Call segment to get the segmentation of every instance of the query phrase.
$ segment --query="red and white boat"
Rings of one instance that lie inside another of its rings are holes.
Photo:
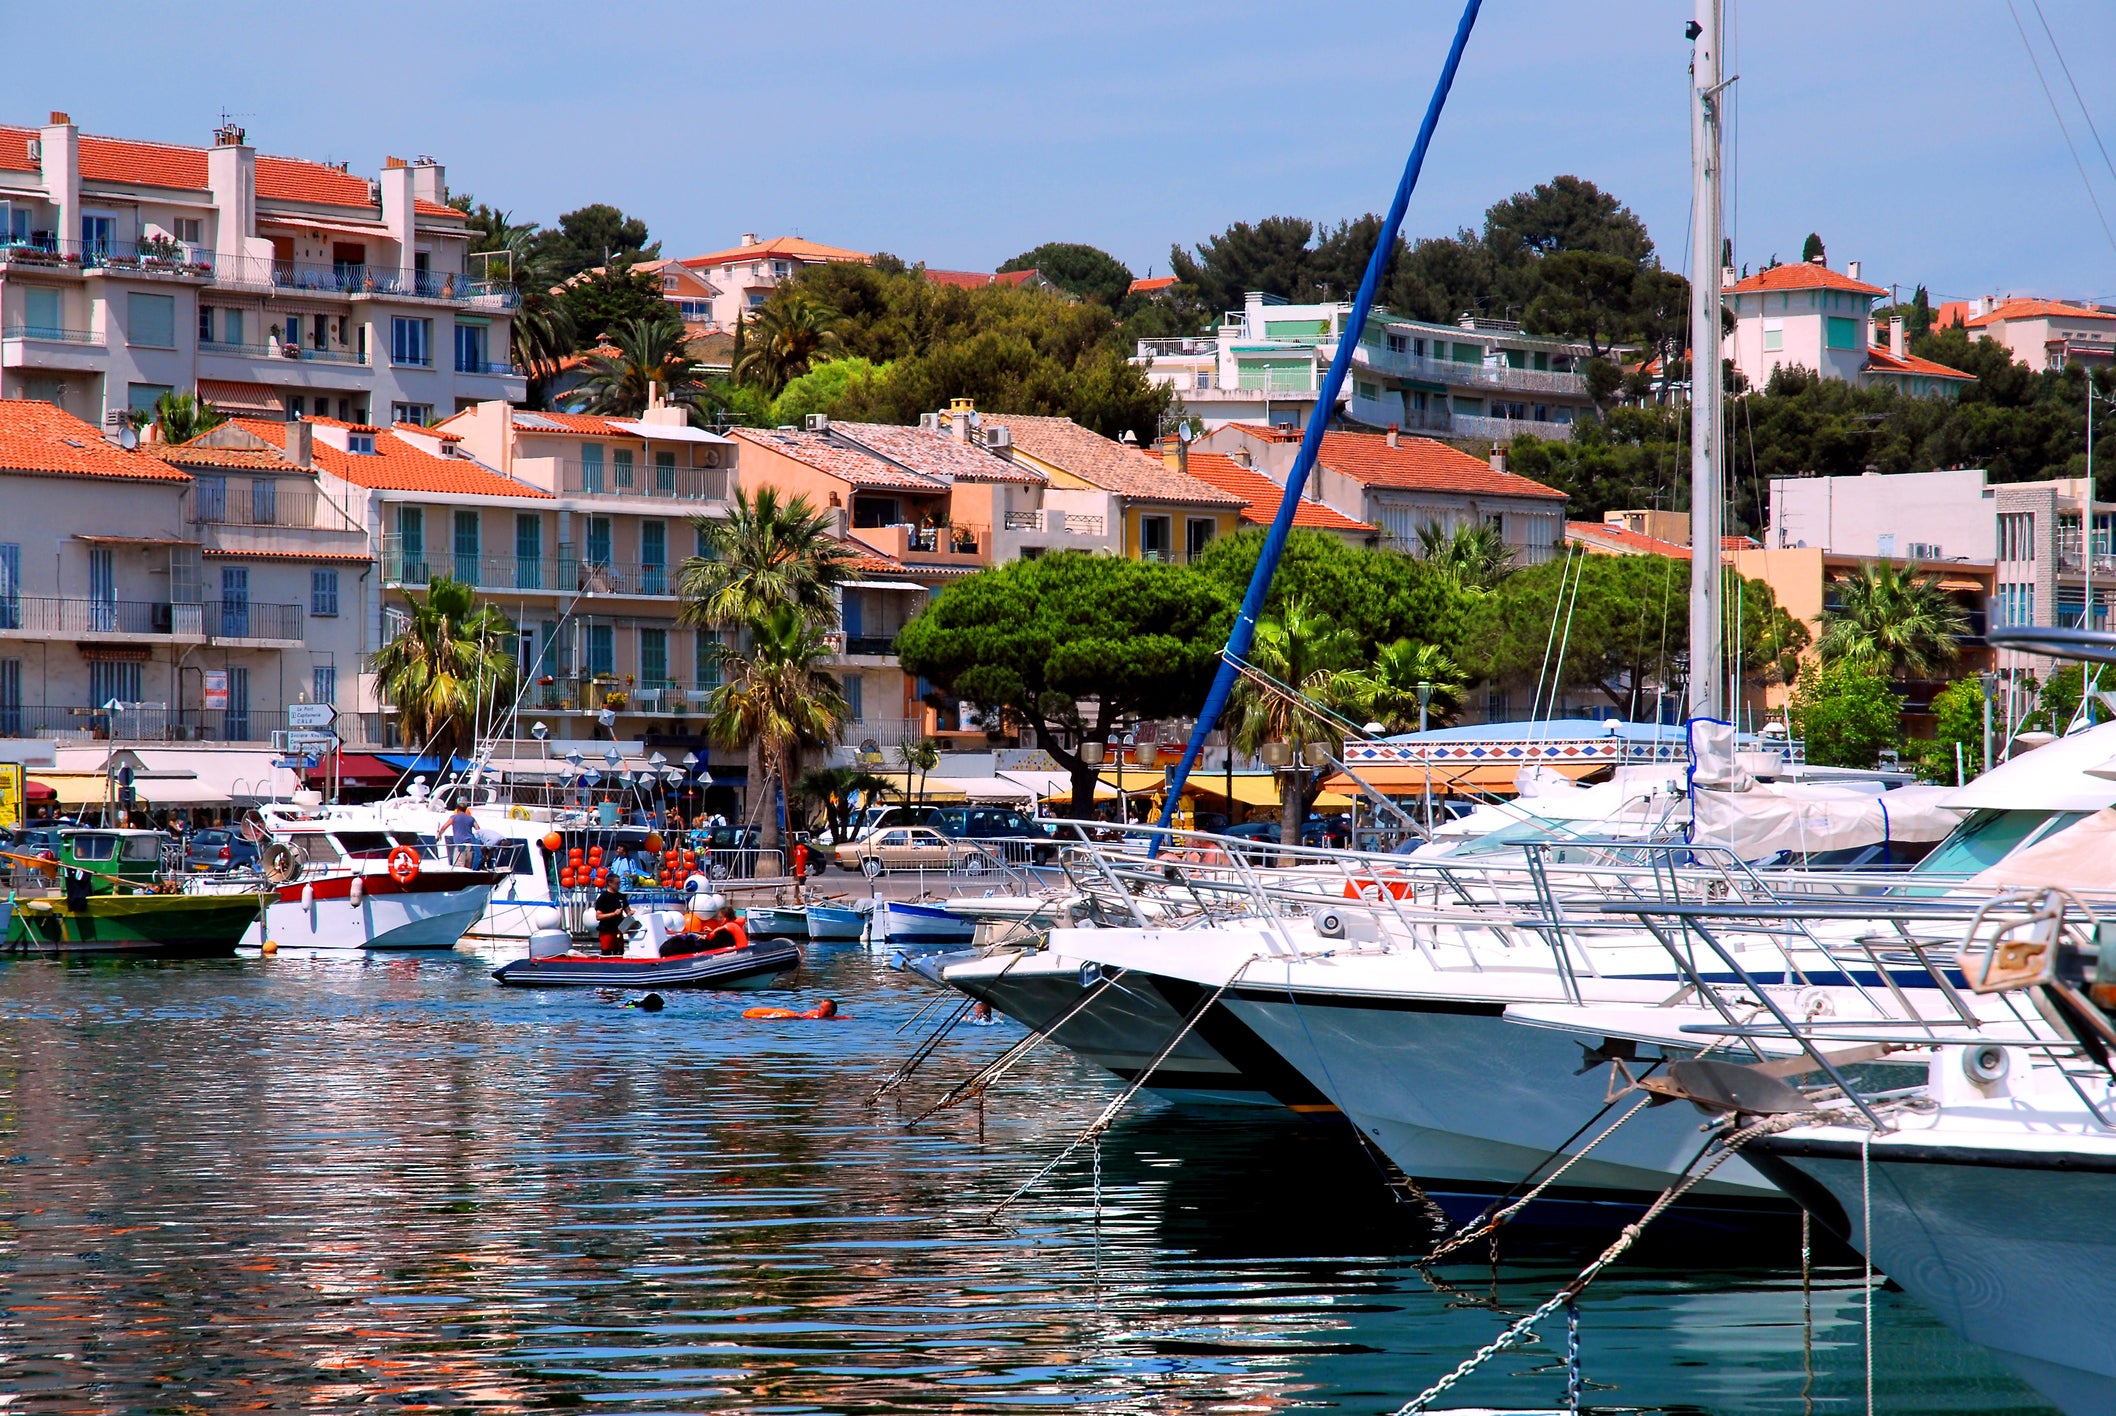
[[[286,949],[381,951],[452,948],[484,912],[501,873],[453,866],[429,836],[385,821],[373,807],[322,806],[300,800],[263,806],[256,815],[267,879],[265,905],[242,943]]]

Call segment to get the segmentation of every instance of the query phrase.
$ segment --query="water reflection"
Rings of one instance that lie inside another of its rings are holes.
[[[925,1000],[924,987],[841,950],[810,972],[850,1016],[832,1025],[741,1021],[747,997],[681,996],[656,1016],[580,994],[502,994],[470,956],[367,964],[293,959],[165,966],[9,964],[0,973],[0,1277],[7,1312],[0,1386],[22,1408],[217,1411],[395,1405],[496,1412],[592,1403],[617,1411],[975,1409],[1391,1409],[1551,1292],[1583,1256],[1544,1249],[1446,1269],[1431,1283],[1408,1262],[1429,1233],[1422,1210],[1394,1199],[1348,1134],[1315,1121],[1143,1111],[1125,1118],[1102,1147],[1098,1216],[1090,1155],[1057,1171],[1000,1229],[981,1218],[1105,1104],[1107,1083],[1061,1054],[1035,1054],[988,1100],[906,1131],[896,1122],[1013,1038],[999,1027],[946,1044],[901,1104],[870,1113],[862,1098],[909,1044],[894,1032]],[[1586,1368],[1598,1407],[1729,1413],[1801,1411],[1806,1350],[1814,1411],[1863,1409],[1858,1274],[1826,1267],[1804,1303],[1796,1256],[1686,1254],[1616,1271],[1583,1304]],[[1882,1410],[2041,1411],[2027,1391],[1894,1294],[1876,1299]],[[1563,1395],[1551,1345],[1506,1355],[1460,1391],[1458,1405],[1551,1406]]]

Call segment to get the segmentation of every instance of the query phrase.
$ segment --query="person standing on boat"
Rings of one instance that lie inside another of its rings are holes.
[[[598,894],[594,903],[599,950],[605,956],[622,954],[624,948],[623,925],[629,913],[628,901],[616,878],[612,877],[609,884]]]
[[[453,863],[460,868],[470,869],[476,867],[478,838],[477,828],[468,803],[464,801],[459,803],[447,826],[448,838],[453,847]]]

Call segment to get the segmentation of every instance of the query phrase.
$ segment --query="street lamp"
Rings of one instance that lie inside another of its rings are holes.
[[[1419,732],[1423,735],[1428,729],[1428,714],[1430,702],[1436,685],[1428,680],[1422,680],[1417,683],[1416,688],[1419,704]]]

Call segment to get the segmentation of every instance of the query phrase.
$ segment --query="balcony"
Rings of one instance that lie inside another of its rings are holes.
[[[1587,394],[1584,377],[1578,373],[1524,369],[1502,364],[1494,366],[1478,362],[1438,359],[1392,350],[1363,342],[1356,349],[1353,365],[1392,377],[1450,386],[1546,394],[1585,399]],[[1319,346],[1319,352],[1324,358],[1335,357],[1335,340]]]
[[[853,527],[852,534],[854,538],[894,559],[946,566],[978,567],[989,563],[990,528],[964,525],[928,526],[894,524],[874,527]]]
[[[103,336],[93,330],[47,324],[17,323],[0,327],[0,366],[17,369],[46,369],[86,372],[100,371],[107,354]]]
[[[145,602],[96,598],[15,595],[0,598],[0,636],[16,639],[94,639],[102,637],[202,643],[206,637],[202,607],[195,604],[174,605],[167,602]]]
[[[730,497],[732,469],[689,466],[663,466],[636,462],[628,466],[612,462],[596,464],[564,459],[539,459],[544,465],[556,464],[558,494],[569,496],[593,496],[680,502],[725,502]],[[532,459],[522,459],[517,465],[518,474],[534,477]]]
[[[678,570],[665,563],[624,562],[576,558],[572,546],[562,544],[554,557],[472,556],[430,552],[406,552],[399,537],[385,537],[381,558],[383,584],[420,590],[436,575],[449,577],[487,593],[575,594],[668,597],[678,594]]]
[[[1137,356],[1143,358],[1217,356],[1219,342],[1211,336],[1142,339],[1137,342]]]
[[[843,652],[845,656],[889,657],[894,655],[895,634],[883,635],[849,635],[845,637]]]
[[[342,365],[367,366],[370,362],[359,350],[350,348],[312,348],[293,343],[274,342],[262,343],[236,342],[200,339],[197,346],[200,353],[245,358],[329,363]]]
[[[620,677],[604,675],[546,675],[526,687],[521,700],[524,708],[553,713],[597,713],[608,707],[612,712],[648,716],[693,717],[705,714],[713,687],[679,685],[673,680],[636,681],[628,685]]]
[[[1006,531],[1056,534],[1089,538],[1106,537],[1107,518],[1100,514],[1065,512],[1046,508],[1033,511],[1005,513],[1004,527]]]
[[[454,370],[460,374],[503,377],[516,377],[520,374],[511,363],[459,359],[455,361]]]
[[[157,278],[199,280],[210,279],[214,270],[212,251],[162,238],[141,242],[105,241],[85,242],[40,238],[20,240],[0,238],[0,265],[12,270],[31,269],[55,274],[103,272]]]
[[[1572,436],[1574,423],[1525,419],[1494,418],[1457,414],[1452,417],[1448,437],[1505,442],[1518,435],[1526,434],[1548,441],[1568,441]]]
[[[172,709],[165,703],[121,704],[115,711],[104,705],[0,705],[0,737],[25,737],[72,741],[155,742],[271,742],[274,733],[290,730],[285,710],[207,710],[198,708]],[[373,718],[341,711],[333,729],[349,747],[379,742],[378,735],[369,730]]]
[[[304,643],[303,609],[300,605],[241,601],[208,602],[202,607],[204,627],[214,644],[237,644],[255,647],[299,647]]]
[[[476,280],[461,272],[404,271],[396,267],[350,263],[317,264],[247,258],[223,264],[212,273],[217,284],[241,288],[315,293],[353,298],[379,296],[426,299],[474,307],[511,309],[519,305],[519,295],[510,284]]]

